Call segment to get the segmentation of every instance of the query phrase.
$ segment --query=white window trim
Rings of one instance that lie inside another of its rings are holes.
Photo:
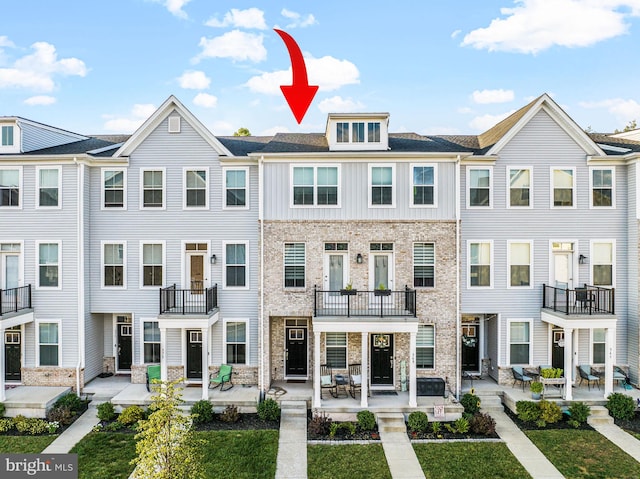
[[[251,365],[250,354],[250,330],[249,328],[250,324],[250,320],[247,318],[223,318],[223,336],[222,340],[223,344],[222,353],[222,364],[235,364],[247,366]],[[245,356],[246,360],[245,363],[228,363],[227,352],[227,323],[245,323]]]
[[[36,338],[36,357],[35,359],[37,367],[62,367],[62,323],[61,319],[46,319],[42,318],[36,320],[36,332],[35,330]],[[48,324],[53,323],[58,325],[58,366],[41,366],[40,363],[40,331],[39,333],[40,324]],[[23,343],[25,340],[23,336]]]
[[[105,167],[101,169],[101,210],[110,211],[110,210],[117,211],[127,211],[127,168],[111,167]],[[123,207],[105,207],[105,173],[108,171],[119,171],[123,172]]]
[[[222,210],[248,210],[250,207],[250,171],[248,167],[222,167]],[[245,206],[230,206],[226,204],[227,189],[226,182],[226,177],[227,171],[245,171]]]
[[[100,282],[101,284],[101,289],[114,290],[120,290],[127,289],[127,241],[123,240],[102,240],[100,244],[101,264],[100,272],[101,278]],[[104,247],[108,244],[121,244],[123,247],[123,286],[106,286],[104,280],[104,270],[105,266],[104,257]]]
[[[609,167],[589,167],[589,205],[590,209],[603,209],[607,210],[616,208],[616,168],[613,166]],[[611,188],[612,192],[612,206],[595,206],[593,203],[593,171],[602,171],[607,170],[611,171],[612,179],[612,184]]]
[[[612,285],[608,286],[604,285],[601,287],[608,288],[616,288],[616,260],[617,256],[616,247],[616,239],[590,239],[589,252],[590,253],[589,260],[589,284],[594,285],[594,276],[593,269],[595,265],[593,258],[595,258],[594,251],[594,243],[607,243],[612,245]]]
[[[140,168],[139,171],[140,181],[139,204],[139,209],[147,211],[161,210],[166,210],[166,168],[162,167],[157,168]],[[144,172],[151,172],[156,171],[162,172],[162,207],[148,207],[144,205]]]
[[[349,368],[349,336],[348,332],[344,331],[328,331],[333,332],[341,333],[345,335],[345,346],[327,346],[327,332],[325,332],[324,337],[324,362],[326,363],[328,362],[327,355],[327,350],[329,347],[334,348],[345,348],[345,365],[344,370]],[[343,369],[339,367],[335,367],[335,369]]]
[[[417,367],[418,370],[425,371],[432,371],[436,369],[437,357],[437,353],[436,349],[437,343],[436,339],[437,329],[435,324],[419,324],[418,327],[422,327],[429,326],[433,328],[434,340],[433,348],[434,354],[433,367],[431,368],[423,368]],[[416,343],[416,359],[417,357],[417,351],[418,345],[416,341]]]
[[[389,163],[368,163],[368,181],[367,185],[368,199],[368,207],[373,209],[396,208],[396,192],[397,188],[396,175],[396,171],[395,164]],[[372,169],[375,167],[385,168],[387,167],[391,168],[392,176],[392,182],[391,184],[392,192],[391,205],[372,205]]]
[[[309,208],[324,208],[335,209],[341,207],[341,165],[333,163],[327,164],[298,164],[290,164],[289,183],[290,198],[289,203],[290,208],[300,209]],[[317,205],[318,181],[317,171],[318,167],[325,168],[337,168],[337,205]],[[313,188],[313,204],[309,205],[294,205],[294,168],[308,168],[313,168],[313,175],[314,179]]]
[[[466,260],[467,266],[466,270],[467,278],[467,289],[475,290],[490,289],[494,289],[495,258],[494,255],[494,244],[493,240],[467,240],[467,250],[466,252],[467,256]],[[478,244],[487,243],[490,245],[490,286],[471,286],[471,275],[470,270],[471,266],[470,257],[470,249],[471,245],[476,243],[480,243]]]
[[[577,184],[576,167],[569,167],[558,166],[554,167],[550,167],[550,209],[577,209]],[[572,206],[554,206],[554,170],[568,170],[572,171],[572,178],[573,182],[572,189]]]
[[[17,138],[17,132],[19,132],[19,129],[16,124],[12,123],[0,123],[0,152],[3,152],[16,149],[16,147],[19,143],[19,138]],[[13,141],[11,145],[2,145],[2,140],[1,136],[3,127],[11,127],[13,135]]]
[[[282,253],[283,264],[282,262],[283,281],[282,286],[285,291],[290,291],[294,290],[301,291],[306,290],[307,286],[307,279],[306,275],[308,271],[307,261],[308,257],[307,252],[307,243],[303,241],[284,241],[282,245],[283,246]],[[286,247],[285,249],[286,244],[304,244],[304,286],[286,286]]]
[[[533,289],[534,285],[534,275],[533,252],[534,245],[532,240],[507,240],[507,266],[506,279],[507,289],[515,289],[519,290],[526,289]],[[511,266],[511,248],[512,244],[519,244],[524,243],[529,244],[529,286],[511,286],[511,274],[510,270]]]
[[[595,343],[594,340],[594,329],[605,329],[605,335],[606,333],[606,328],[590,328],[589,331],[589,364],[596,365],[604,365],[604,363],[595,363],[594,360],[593,348]],[[598,344],[605,344],[606,346],[606,339],[605,342],[598,342]],[[606,354],[606,348],[605,350],[605,356]]]
[[[62,278],[63,280],[62,271],[62,262],[63,255],[62,244],[62,240],[36,240],[35,249],[35,259],[36,275],[35,273],[36,280],[35,289],[48,290],[62,290]],[[39,246],[42,244],[58,244],[58,286],[40,286],[40,265]]]
[[[18,170],[19,177],[18,180],[19,195],[18,200],[18,206],[0,206],[0,210],[8,210],[10,209],[14,210],[18,210],[23,208],[24,199],[23,176],[23,170],[22,166],[6,166],[1,166],[0,170]],[[14,140],[15,142],[15,135]]]
[[[47,210],[62,209],[62,170],[61,166],[53,166],[49,167],[43,166],[37,166],[36,169],[36,191],[35,193],[36,197],[35,199],[36,209],[43,209]],[[40,206],[40,190],[41,186],[40,179],[40,170],[58,170],[58,182],[57,186],[58,192],[58,204],[55,206]]]
[[[409,208],[437,208],[438,204],[438,168],[436,163],[410,163],[410,184],[411,186],[409,192]],[[418,205],[414,203],[414,197],[413,192],[414,186],[414,178],[413,171],[414,167],[429,167],[433,168],[433,182],[434,180],[433,189],[433,204],[429,205]]]
[[[507,321],[507,325],[506,354],[506,361],[507,365],[511,366],[515,365],[517,366],[522,365],[527,366],[531,364],[532,357],[533,351],[533,318],[508,318]],[[511,363],[510,353],[511,339],[511,323],[529,323],[529,363],[525,364],[515,363]]]
[[[140,240],[139,245],[139,287],[144,290],[162,288],[166,287],[166,241],[160,241],[154,240],[150,241]],[[161,286],[144,286],[144,273],[143,250],[144,245],[151,245],[154,244],[158,244],[162,245],[162,282]]]
[[[163,354],[162,345],[162,332],[160,326],[161,323],[158,318],[140,318],[140,322],[139,325],[140,329],[139,340],[140,347],[139,365],[149,365],[160,364],[158,363],[145,363],[144,358],[144,343],[145,345],[144,337],[144,322],[157,322],[159,327],[160,331],[161,338],[159,342],[160,344],[160,357],[162,358]],[[155,341],[153,344],[157,344]]]
[[[480,165],[476,166],[466,166],[466,209],[493,209],[494,200],[493,199],[493,179],[494,177],[493,166],[485,165],[481,166]],[[470,180],[470,172],[473,170],[489,170],[489,206],[470,206],[470,191],[471,187]]]
[[[222,241],[223,270],[222,277],[223,287],[224,290],[248,290],[250,281],[249,270],[249,256],[250,250],[248,241]],[[226,273],[227,264],[226,251],[226,246],[230,244],[241,244],[245,246],[245,286],[228,286],[226,283],[227,276]]]
[[[506,167],[506,205],[507,209],[533,209],[534,201],[534,191],[533,170],[533,166],[526,166],[510,165]],[[529,193],[529,206],[511,206],[510,201],[510,192],[511,188],[510,177],[511,170],[528,170],[530,178]]]
[[[412,273],[413,286],[415,289],[426,290],[434,290],[437,286],[436,282],[437,272],[437,246],[435,241],[413,241],[412,244],[412,268],[411,275]],[[432,286],[416,286],[415,283],[415,265],[416,267],[414,250],[417,243],[422,244],[433,244],[434,252],[434,263],[433,261],[434,279],[433,277],[434,285]]]
[[[182,210],[208,210],[209,208],[210,175],[209,167],[183,167],[182,182]],[[186,177],[188,171],[205,171],[206,176],[205,187],[205,206],[187,206],[187,175]]]

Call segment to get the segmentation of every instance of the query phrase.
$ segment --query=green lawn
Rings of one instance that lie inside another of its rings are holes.
[[[33,436],[8,436],[4,435],[0,437],[0,452],[7,453],[40,453],[52,442],[59,436],[57,435]]]
[[[133,470],[133,466],[129,463],[135,456],[135,434],[99,432],[91,432],[80,441],[70,452],[78,454],[79,479],[107,478],[112,479],[127,479]]]
[[[616,479],[631,478],[636,479],[640,477],[640,463],[627,454],[596,431],[582,430],[539,430],[524,432],[566,478],[607,478]]]
[[[441,479],[486,478],[495,479],[499,478],[518,479],[531,477],[503,442],[486,442],[478,441],[476,442],[425,443],[417,443],[413,445],[415,451],[426,478]]]
[[[308,460],[307,471],[309,479],[352,479],[357,478],[380,479],[391,479],[391,475],[387,464],[385,455],[381,444],[355,445],[311,445],[307,447]]]

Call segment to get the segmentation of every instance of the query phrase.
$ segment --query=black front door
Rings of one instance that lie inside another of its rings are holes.
[[[393,334],[371,334],[371,382],[372,386],[393,386]]]
[[[553,330],[552,333],[553,338],[552,351],[552,367],[564,369],[564,330]]]
[[[117,370],[130,370],[132,362],[132,324],[117,324],[118,334],[118,347]]]
[[[186,332],[187,338],[187,378],[192,379],[202,379],[202,331],[198,330],[189,330]]]
[[[307,328],[303,327],[287,327],[285,331],[286,337],[285,366],[285,376],[307,376]]]
[[[21,331],[10,330],[5,332],[5,381],[21,381]]]
[[[479,350],[477,332],[477,325],[462,325],[462,348],[461,352],[462,360],[462,371],[479,372]]]

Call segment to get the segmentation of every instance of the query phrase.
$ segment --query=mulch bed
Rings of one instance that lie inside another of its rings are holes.
[[[70,424],[66,425],[62,425],[53,433],[46,432],[41,434],[32,434],[20,432],[14,428],[8,431],[0,433],[0,436],[40,436],[59,435],[71,426],[83,413],[87,411],[89,403],[88,401],[83,401],[82,407],[72,418]],[[45,420],[47,418],[39,418]]]
[[[525,422],[519,419],[518,416],[505,405],[504,407],[504,411],[517,426],[522,430],[543,430],[560,429],[583,430],[594,430],[589,424],[585,423],[580,424],[577,428],[567,422],[570,418],[567,414],[563,414],[561,420],[555,423],[550,423],[543,427],[539,427],[535,422]]]
[[[222,430],[262,430],[279,429],[280,424],[279,421],[267,421],[260,419],[256,413],[241,413],[240,419],[236,422],[227,422],[221,421],[217,418],[213,421],[194,425],[194,430],[199,431]]]
[[[441,430],[437,435],[432,432],[421,432],[409,431],[407,432],[409,439],[414,440],[476,440],[499,439],[499,435],[496,433],[489,435],[477,434],[470,432],[464,434],[458,433],[452,433],[446,430],[443,422]]]
[[[635,433],[640,434],[640,411],[636,411],[633,420],[628,420],[614,419],[614,423],[618,426],[624,429]]]

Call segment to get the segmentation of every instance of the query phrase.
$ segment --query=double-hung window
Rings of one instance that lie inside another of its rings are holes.
[[[163,209],[165,206],[165,188],[164,181],[165,173],[164,169],[160,169],[156,170],[141,170],[142,207],[145,209]]]
[[[509,322],[509,344],[510,364],[515,365],[521,364],[525,365],[530,364],[531,340],[530,335],[531,321],[523,321],[515,320]]]
[[[0,170],[0,207],[20,207],[21,168],[4,168]]]
[[[592,249],[592,285],[597,286],[612,287],[614,284],[614,267],[615,249],[613,241],[593,241],[591,249]]]
[[[4,125],[0,128],[1,130],[1,137],[0,146],[14,146],[14,125]]]
[[[305,243],[285,243],[284,248],[284,288],[300,288],[305,287]]]
[[[435,329],[433,325],[419,325],[416,340],[416,367],[419,369],[433,369],[435,366]]]
[[[606,333],[605,329],[600,328],[596,328],[592,330],[592,354],[593,358],[591,364],[605,364],[605,356],[606,348],[605,350],[606,340]]]
[[[492,257],[493,255],[491,242],[470,242],[468,251],[469,263],[469,280],[468,285],[471,287],[492,287]]]
[[[326,362],[333,368],[340,369],[345,369],[347,366],[347,337],[346,332],[327,332],[325,335]]]
[[[591,168],[591,206],[595,208],[608,208],[615,207],[614,196],[614,170],[610,168]]]
[[[184,208],[195,208],[206,209],[208,206],[208,173],[206,169],[197,169],[185,168],[184,171],[185,190],[184,195]]]
[[[60,242],[37,242],[38,260],[38,287],[43,288],[60,288]]]
[[[142,244],[142,287],[161,287],[163,284],[164,257],[163,244],[161,243],[150,243],[146,244]]]
[[[294,206],[337,206],[339,194],[338,190],[339,180],[339,172],[337,166],[309,166],[303,167],[293,166],[293,185],[292,198]]]
[[[56,322],[40,322],[38,325],[38,344],[39,366],[59,366],[60,350],[60,346],[59,342],[60,336],[60,323]]]
[[[414,287],[434,287],[435,275],[435,248],[434,243],[424,243],[420,242],[413,245],[414,279]]]
[[[509,190],[508,188],[509,194],[508,201],[509,207],[516,208],[524,208],[531,207],[531,168],[511,168],[508,170],[509,174]]]
[[[126,175],[124,169],[102,169],[102,175],[103,187],[102,192],[103,200],[102,204],[104,209],[119,208],[126,209]]]
[[[393,206],[395,202],[394,180],[395,170],[393,165],[384,165],[376,166],[370,165],[369,170],[369,205],[374,207],[381,206]]]
[[[226,272],[225,277],[225,287],[247,287],[247,243],[232,244],[228,243],[225,246],[225,268]]]
[[[226,323],[226,362],[232,364],[247,364],[247,322],[236,322],[230,321]]]
[[[224,208],[244,208],[248,207],[247,198],[247,194],[248,188],[247,184],[248,176],[248,168],[244,168],[240,169],[224,169],[225,193]]]
[[[37,176],[38,182],[38,206],[43,207],[60,208],[60,200],[59,195],[60,189],[61,171],[59,166],[55,168],[38,168],[38,172]]]
[[[349,122],[338,122],[336,125],[336,139],[338,143],[349,143]]]
[[[412,165],[412,175],[411,179],[412,183],[411,194],[411,206],[435,206],[435,166],[431,165]]]
[[[125,247],[124,243],[111,243],[105,242],[103,245],[103,287],[119,287],[121,288],[125,286]]]
[[[471,167],[467,167],[467,182],[468,186],[467,190],[468,196],[468,207],[490,207],[492,204],[491,193],[492,181],[491,168]]]
[[[553,207],[575,207],[575,168],[563,168],[561,169],[552,169],[552,181]]]
[[[509,249],[509,273],[510,271],[509,284],[510,287],[531,287],[531,269],[532,257],[531,252],[532,248],[530,242],[521,242],[513,241],[508,243]]]
[[[143,321],[143,363],[160,363],[161,342],[161,338],[159,324],[157,321]]]

